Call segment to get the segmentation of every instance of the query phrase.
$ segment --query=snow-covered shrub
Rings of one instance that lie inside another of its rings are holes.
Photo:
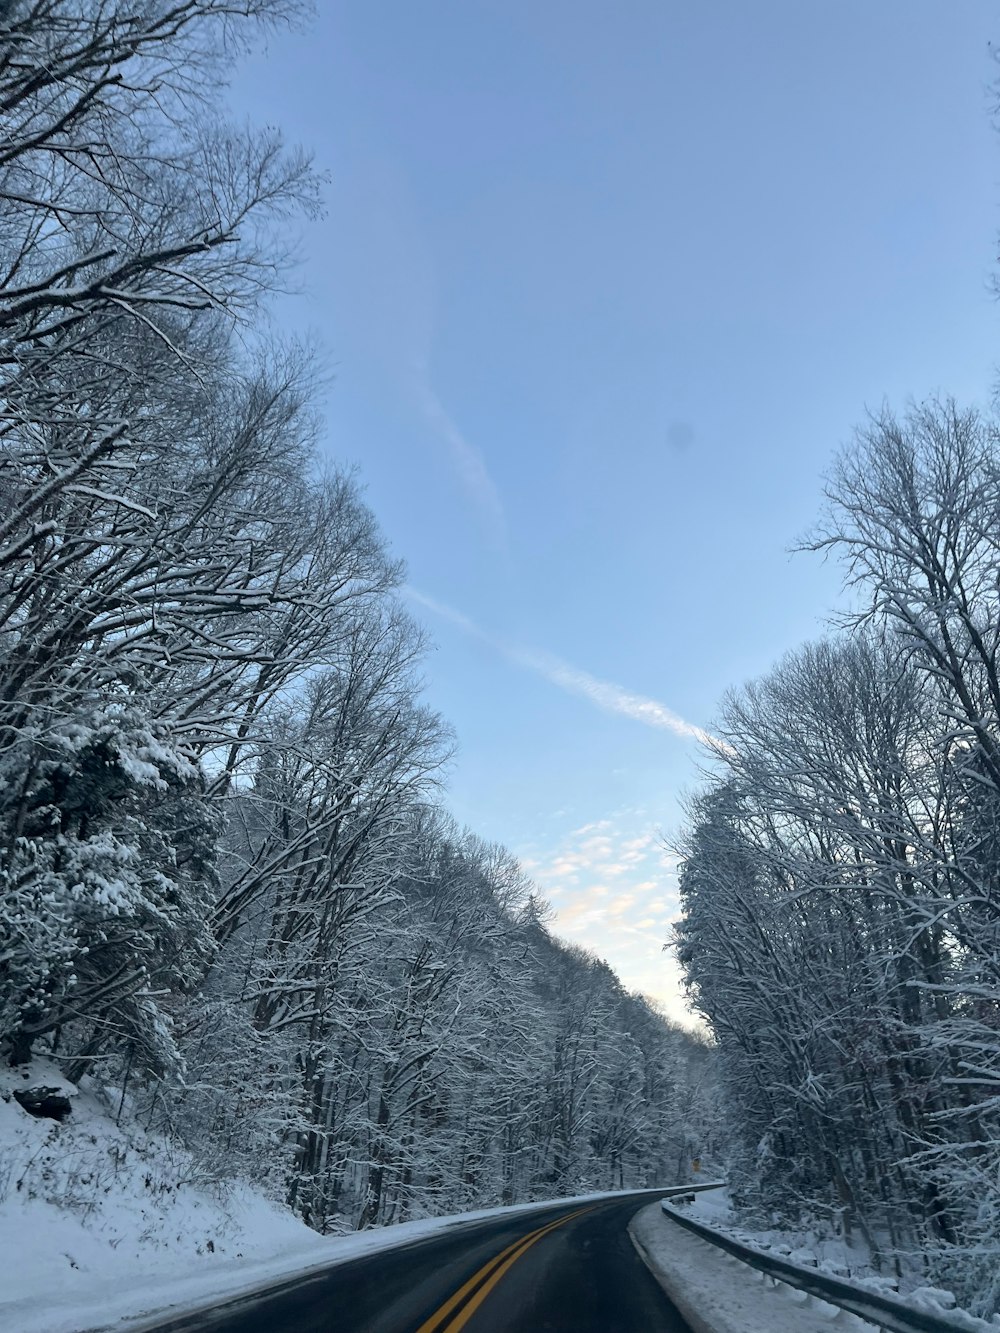
[[[137,1048],[140,1067],[163,1072],[177,1060],[168,1022],[149,994],[156,987],[181,988],[199,974],[212,947],[205,923],[212,889],[212,828],[200,801],[201,776],[184,754],[167,743],[130,702],[96,704],[87,717],[68,718],[39,734],[25,733],[0,756],[0,827],[16,831],[0,861],[0,1030],[7,1034],[16,1059],[26,1055],[33,1041],[72,1022],[101,1017],[118,1039]]]

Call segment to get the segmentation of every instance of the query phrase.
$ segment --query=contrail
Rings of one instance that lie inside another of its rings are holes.
[[[453,623],[471,636],[488,643],[502,653],[506,653],[504,646],[489,636],[472,621],[459,611],[426,595],[407,583],[402,590],[407,598],[429,610],[434,614]]]
[[[582,698],[608,712],[628,717],[647,726],[670,731],[683,738],[697,740],[714,748],[722,748],[722,743],[705,730],[683,719],[662,703],[630,691],[614,683],[601,680],[549,654],[505,643],[493,637],[462,613],[408,585],[403,592],[413,601],[460,628],[466,633],[486,643],[516,664],[532,671],[567,692]]]
[[[415,367],[413,384],[422,412],[447,445],[455,469],[464,488],[478,509],[493,544],[503,553],[507,548],[507,524],[503,505],[498,488],[489,472],[482,452],[464,436],[443,405],[431,385],[425,361],[418,360]]]
[[[696,739],[706,744],[717,743],[711,735],[703,729],[683,719],[662,703],[630,691],[614,683],[601,680],[549,654],[513,649],[508,655],[566,691],[588,700],[606,711],[629,717],[651,727],[668,730],[681,737]]]

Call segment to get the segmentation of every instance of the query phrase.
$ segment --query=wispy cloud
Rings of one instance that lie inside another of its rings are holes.
[[[506,517],[499,489],[490,474],[482,451],[463,434],[444,406],[431,384],[426,360],[418,357],[414,366],[413,385],[419,405],[425,417],[447,447],[452,464],[466,493],[478,511],[488,537],[497,548],[503,551],[507,549],[507,528]]]
[[[464,630],[469,635],[490,644],[503,652],[502,645],[493,640],[469,618],[454,608],[423,593],[407,583],[403,588],[404,595],[411,601]]]
[[[662,703],[630,691],[619,685],[599,679],[549,654],[505,643],[489,634],[461,612],[422,593],[410,585],[404,590],[410,599],[458,627],[471,636],[490,645],[513,662],[538,674],[565,691],[582,698],[608,712],[628,717],[647,726],[667,730],[683,738],[693,739],[718,747],[722,744],[704,729],[683,719]]]
[[[501,497],[482,452],[462,431],[435,390],[432,369],[439,284],[432,251],[425,236],[421,215],[406,168],[389,156],[365,154],[364,160],[345,165],[346,173],[334,189],[350,199],[350,206],[340,210],[347,232],[348,248],[366,261],[347,265],[339,276],[338,287],[352,335],[352,360],[371,366],[393,396],[402,396],[409,410],[427,426],[428,443],[439,446],[486,540],[506,555],[507,527]]]
[[[703,729],[683,719],[661,702],[632,692],[619,685],[599,679],[549,654],[516,650],[511,656],[567,692],[587,700],[603,710],[631,718],[645,725],[670,731],[679,736],[709,743],[713,742],[711,735]]]

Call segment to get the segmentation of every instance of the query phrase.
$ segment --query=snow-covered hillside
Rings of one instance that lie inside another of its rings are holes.
[[[118,1107],[94,1091],[82,1091],[67,1083],[53,1064],[39,1059],[23,1070],[0,1069],[0,1252],[4,1257],[4,1281],[0,1309],[0,1328],[26,1330],[79,1329],[80,1310],[99,1309],[110,1317],[138,1309],[137,1290],[148,1291],[154,1308],[157,1283],[173,1286],[183,1276],[188,1291],[251,1279],[265,1259],[270,1268],[300,1267],[327,1257],[331,1242],[302,1225],[289,1211],[243,1185],[227,1189],[198,1179],[190,1156],[160,1136],[146,1133],[125,1118],[116,1126]],[[44,1086],[69,1093],[73,1111],[63,1123],[29,1115],[14,1098],[14,1089]],[[190,1283],[203,1274],[209,1281]]]

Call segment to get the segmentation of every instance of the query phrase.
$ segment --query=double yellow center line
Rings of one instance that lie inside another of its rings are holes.
[[[572,1212],[521,1237],[485,1264],[428,1319],[418,1328],[417,1333],[458,1333],[515,1262],[542,1237],[573,1219],[593,1210],[593,1205]]]

